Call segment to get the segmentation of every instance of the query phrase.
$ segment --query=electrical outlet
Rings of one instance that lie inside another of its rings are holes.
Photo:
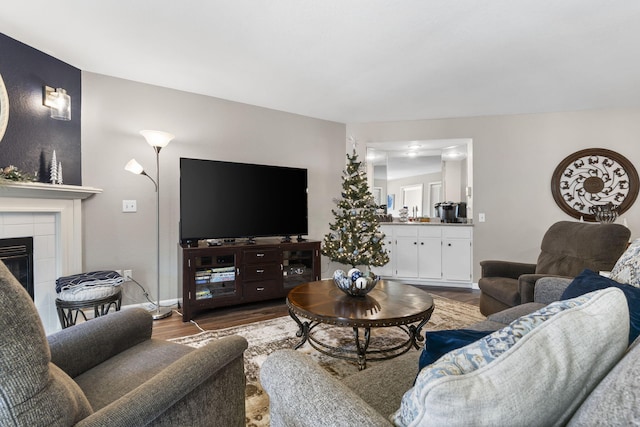
[[[486,219],[485,214],[486,213],[479,213],[478,216],[478,221],[481,222],[485,222]]]
[[[125,281],[130,281],[132,277],[132,270],[128,269],[129,270],[124,270],[124,276]]]
[[[135,200],[123,200],[122,203],[122,212],[137,212],[137,201]]]

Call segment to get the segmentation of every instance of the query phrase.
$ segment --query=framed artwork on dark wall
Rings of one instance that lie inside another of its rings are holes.
[[[566,213],[575,218],[593,222],[601,220],[603,211],[613,211],[613,219],[629,209],[636,199],[640,188],[638,173],[632,163],[622,155],[610,150],[599,148],[590,148],[573,153],[560,162],[554,171],[551,182],[551,191],[556,204]]]

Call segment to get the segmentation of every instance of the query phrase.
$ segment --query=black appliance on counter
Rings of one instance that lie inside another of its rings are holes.
[[[443,223],[465,223],[467,218],[467,206],[466,202],[441,202],[435,204],[435,207],[437,215]]]

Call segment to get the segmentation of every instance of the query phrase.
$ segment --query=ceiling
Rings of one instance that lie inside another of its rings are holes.
[[[83,70],[344,123],[545,112],[618,107],[637,107],[640,102],[640,1],[634,0],[401,0],[170,0],[86,1],[2,0],[0,23],[1,32]]]

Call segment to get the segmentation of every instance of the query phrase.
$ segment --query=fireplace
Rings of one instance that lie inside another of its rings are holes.
[[[30,295],[33,300],[34,298],[33,261],[33,237],[23,237],[19,238],[12,238],[0,239],[0,259],[23,286]]]
[[[3,183],[0,187],[0,239],[10,239],[31,236],[33,240],[33,248],[31,276],[34,302],[47,335],[61,329],[55,305],[56,294],[55,289],[56,278],[82,272],[82,202],[87,198],[102,191],[96,188],[65,185],[54,185],[42,183]],[[21,276],[22,272],[16,272],[15,276]]]

